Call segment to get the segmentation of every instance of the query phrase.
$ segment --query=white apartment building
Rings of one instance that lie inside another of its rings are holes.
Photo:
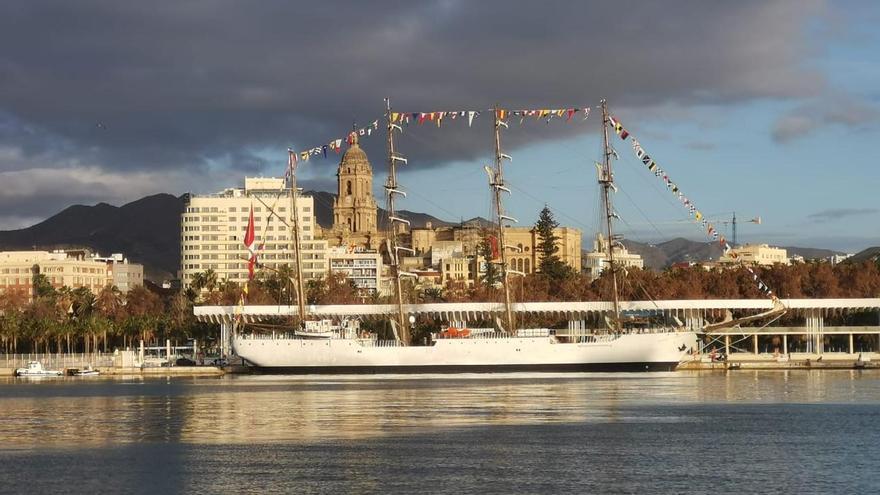
[[[268,271],[294,262],[294,241],[289,227],[291,215],[290,189],[286,187],[282,178],[245,178],[245,188],[228,188],[216,194],[191,196],[182,215],[181,230],[181,268],[180,277],[184,285],[188,285],[195,274],[210,269],[216,273],[218,280],[227,280],[242,283],[248,280],[248,251],[243,241],[252,207],[254,216],[255,244],[259,248],[258,263]],[[319,279],[326,275],[328,268],[326,256],[327,241],[315,239],[316,225],[313,197],[297,193],[297,204],[304,279]]]
[[[382,256],[375,250],[360,248],[353,249],[342,247],[328,248],[329,269],[331,273],[337,272],[342,273],[360,289],[372,293],[385,293],[381,285],[382,270]]]
[[[728,264],[743,263],[768,266],[776,264],[789,264],[789,259],[787,255],[787,250],[783,248],[773,247],[766,244],[747,244],[732,249],[727,254],[720,257],[718,262]],[[735,253],[736,257],[731,256]]]
[[[583,272],[589,276],[591,281],[597,279],[608,265],[608,255],[607,251],[608,247],[606,240],[600,232],[596,236],[593,243],[593,250],[583,255],[582,260]],[[644,262],[640,255],[636,253],[629,253],[625,246],[621,244],[613,246],[613,253],[616,266],[621,267],[627,267],[644,268]]]

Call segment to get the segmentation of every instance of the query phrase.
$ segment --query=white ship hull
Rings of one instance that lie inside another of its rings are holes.
[[[654,371],[673,370],[697,345],[697,335],[692,332],[663,332],[659,333],[625,334],[584,343],[563,343],[550,336],[540,337],[479,338],[441,339],[431,346],[382,346],[373,341],[357,339],[326,339],[322,340],[249,336],[233,337],[233,347],[236,354],[253,365],[265,371],[306,374],[315,373],[446,373],[469,372],[548,371]]]

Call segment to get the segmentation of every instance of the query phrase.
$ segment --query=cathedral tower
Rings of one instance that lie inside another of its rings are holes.
[[[357,135],[352,133],[350,147],[346,150],[340,162],[337,174],[338,182],[338,194],[333,205],[333,222],[332,235],[337,238],[340,245],[349,244],[375,248],[377,237],[377,204],[373,196],[372,189],[373,176],[371,167],[366,154],[359,145]]]

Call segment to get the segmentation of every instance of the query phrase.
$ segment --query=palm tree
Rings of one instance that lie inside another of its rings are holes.
[[[125,301],[124,296],[120,290],[114,285],[108,283],[99,293],[96,299],[96,307],[100,315],[107,320],[107,324],[103,326],[104,353],[107,351],[107,330],[115,334],[118,329],[118,326],[123,317],[123,313]]]

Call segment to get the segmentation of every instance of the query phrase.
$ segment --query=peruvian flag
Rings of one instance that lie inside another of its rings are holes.
[[[244,239],[244,244],[248,251],[248,264],[249,280],[254,279],[254,269],[257,262],[257,248],[255,244],[255,233],[254,222],[253,207],[251,204],[249,219]]]

